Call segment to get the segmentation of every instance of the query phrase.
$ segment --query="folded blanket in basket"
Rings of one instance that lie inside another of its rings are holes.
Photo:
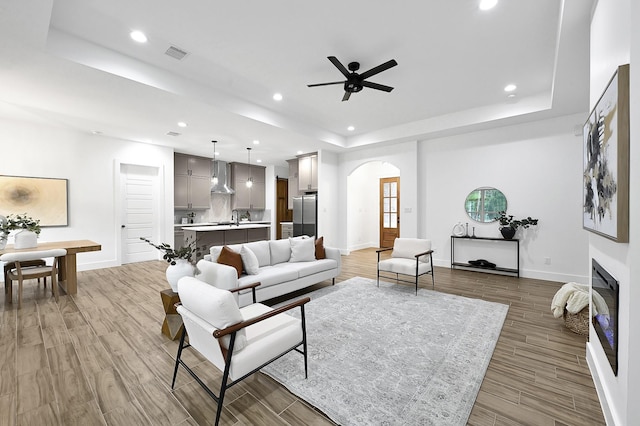
[[[575,314],[579,312],[584,308],[589,305],[589,292],[590,286],[573,282],[570,282],[563,285],[554,296],[551,305],[551,309],[553,313],[554,317],[558,318],[562,317],[565,307],[569,313]],[[599,314],[609,314],[608,308],[605,301],[596,291],[593,292],[594,298],[593,315]]]

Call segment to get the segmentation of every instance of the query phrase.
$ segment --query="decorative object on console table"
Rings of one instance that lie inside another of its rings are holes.
[[[21,230],[15,236],[15,240],[14,249],[20,249],[33,248],[37,247],[37,238],[41,231],[40,220],[36,220],[24,213],[15,215],[11,214],[1,222],[0,234],[5,236],[5,241],[4,245],[6,246],[6,238],[11,230]]]
[[[507,216],[505,211],[500,211],[497,219],[501,225],[500,230],[502,236],[506,239],[512,239],[520,225],[524,228],[529,228],[529,226],[534,226],[538,224],[538,219],[534,219],[529,216],[529,217],[518,220],[515,220],[513,215]]]
[[[583,128],[584,145],[583,194],[583,228],[617,242],[629,242],[629,176],[630,160],[629,87],[629,64],[619,67],[592,111]]]
[[[452,235],[459,237],[461,237],[465,235],[465,229],[464,225],[460,222],[459,222],[453,227],[452,231]]]

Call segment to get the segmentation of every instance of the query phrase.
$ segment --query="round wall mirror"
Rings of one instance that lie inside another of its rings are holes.
[[[499,211],[507,211],[507,201],[505,196],[500,190],[490,187],[482,187],[474,190],[465,198],[465,210],[467,214],[472,220],[483,223],[489,223],[495,221],[499,215]]]

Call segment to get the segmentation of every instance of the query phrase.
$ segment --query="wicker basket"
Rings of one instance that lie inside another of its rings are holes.
[[[565,307],[563,314],[564,321],[566,327],[575,333],[582,335],[589,335],[589,305],[582,309],[582,310],[575,314],[569,313]]]

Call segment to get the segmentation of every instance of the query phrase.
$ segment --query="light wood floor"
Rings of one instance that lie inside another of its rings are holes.
[[[169,388],[177,344],[160,333],[163,312],[159,292],[168,287],[164,275],[166,263],[157,261],[79,273],[78,296],[61,296],[58,304],[35,283],[27,284],[22,309],[18,312],[16,303],[10,305],[0,291],[0,425],[178,425],[213,424],[214,403],[191,377],[181,369],[174,393]],[[567,330],[560,319],[552,318],[549,302],[561,284],[441,268],[436,268],[436,290],[510,305],[507,318],[469,420],[471,425],[604,425],[604,420],[585,359],[585,338]],[[258,373],[227,392],[221,425],[322,425],[333,424],[319,413],[266,376]],[[356,276],[376,277],[376,251],[368,248],[343,257],[343,270],[337,282]],[[199,355],[189,354],[187,361],[212,386],[219,382],[219,375]],[[431,278],[421,278],[421,286],[431,288]],[[314,287],[330,285],[329,280]]]

